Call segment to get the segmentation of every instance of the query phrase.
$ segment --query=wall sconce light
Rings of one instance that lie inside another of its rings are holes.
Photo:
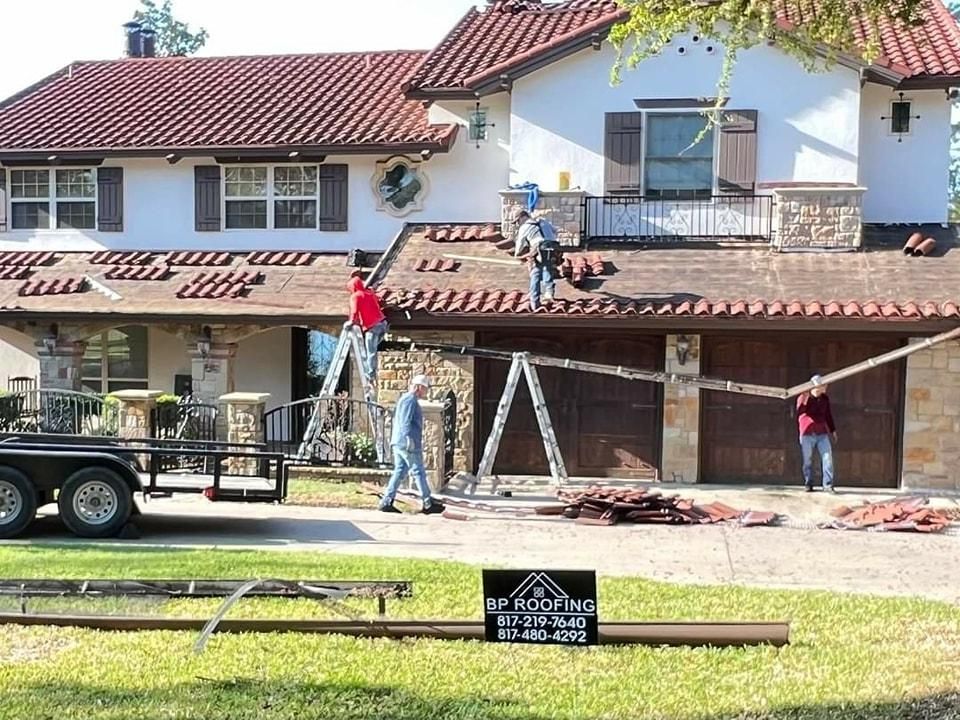
[[[202,330],[201,335],[197,340],[196,347],[198,354],[205,359],[209,356],[211,348],[211,339],[212,333],[209,326],[204,326]]]
[[[684,335],[677,336],[676,349],[677,360],[681,366],[685,365],[688,355],[690,347],[690,342],[688,337]]]
[[[42,338],[42,342],[45,349],[48,354],[53,354],[56,349],[58,343],[59,329],[58,324],[51,324],[47,335]]]

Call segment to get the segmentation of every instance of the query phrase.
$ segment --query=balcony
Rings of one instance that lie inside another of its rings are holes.
[[[603,243],[671,243],[689,241],[719,241],[770,242],[773,236],[774,214],[774,199],[772,195],[715,195],[694,199],[674,199],[652,198],[636,195],[619,195],[598,197],[584,196],[582,202],[581,231],[580,244]]]

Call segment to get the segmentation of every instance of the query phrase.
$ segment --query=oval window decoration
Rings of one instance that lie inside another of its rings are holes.
[[[377,162],[373,183],[373,190],[378,202],[377,209],[397,217],[402,217],[412,212],[422,210],[424,200],[429,188],[428,180],[422,168],[421,161],[408,158],[404,156],[395,156],[386,160]]]

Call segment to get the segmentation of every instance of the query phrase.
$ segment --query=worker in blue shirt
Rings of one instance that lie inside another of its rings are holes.
[[[443,513],[443,505],[432,500],[423,461],[423,417],[419,402],[426,394],[431,385],[430,379],[425,375],[417,375],[412,379],[410,390],[399,399],[396,407],[393,421],[391,441],[394,459],[394,470],[382,498],[379,508],[381,512],[396,513],[401,512],[393,504],[399,484],[408,473],[412,474],[418,485],[422,500],[422,513],[427,514]]]

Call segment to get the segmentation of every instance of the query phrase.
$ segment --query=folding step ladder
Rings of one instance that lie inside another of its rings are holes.
[[[375,391],[367,376],[368,357],[360,328],[347,321],[343,327],[320,392],[317,398],[298,451],[297,459],[304,460],[308,458],[311,446],[316,442],[322,428],[324,411],[324,401],[335,399],[337,386],[351,351],[361,379],[364,400],[368,410],[369,419],[377,450],[378,462],[384,462],[384,442],[380,436],[379,417],[379,408],[376,403]]]
[[[493,467],[518,384],[522,374],[526,380],[549,466],[553,483],[559,487],[569,479],[549,414],[536,367],[529,362],[529,353],[517,352],[513,356],[506,382],[478,470],[475,477],[477,482],[492,475]],[[492,484],[494,492],[498,483],[495,477]],[[475,483],[471,490],[477,489]]]

